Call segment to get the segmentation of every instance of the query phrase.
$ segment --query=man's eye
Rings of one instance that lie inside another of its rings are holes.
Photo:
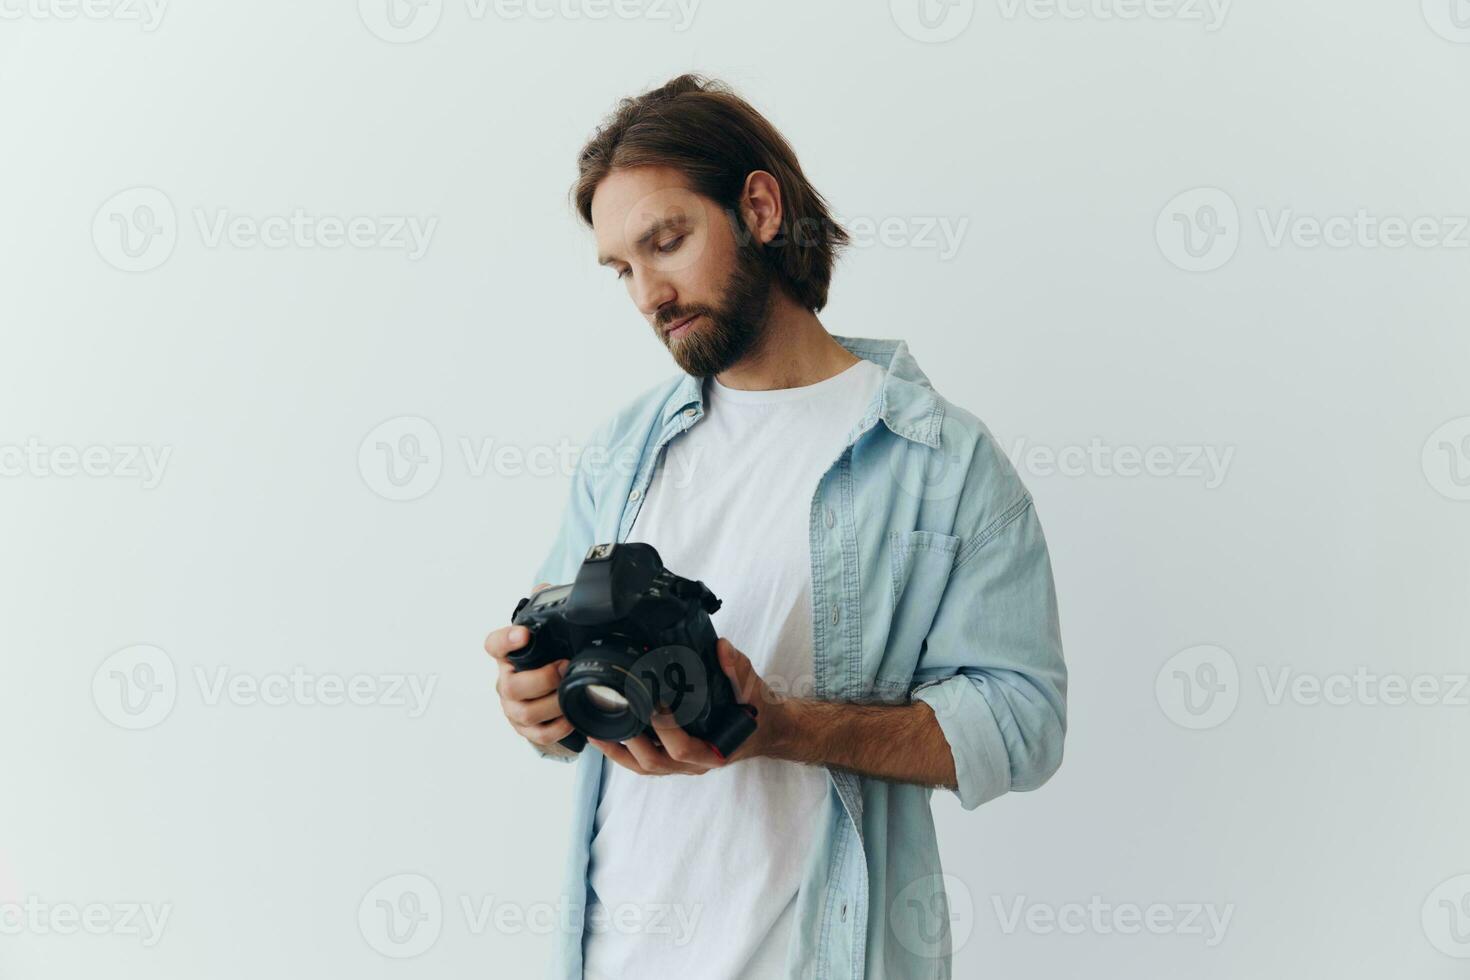
[[[667,243],[658,247],[658,251],[662,254],[670,254],[678,248],[686,236],[679,236]]]
[[[629,272],[631,270],[625,269],[618,271],[616,278],[621,281]]]

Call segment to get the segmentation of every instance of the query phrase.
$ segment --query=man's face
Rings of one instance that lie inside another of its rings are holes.
[[[764,334],[773,283],[771,271],[761,255],[762,245],[743,229],[739,239],[727,216],[712,201],[689,190],[679,171],[663,167],[640,167],[614,171],[601,181],[593,196],[591,211],[600,264],[612,269],[682,370],[698,378],[718,374],[730,368],[759,344]]]

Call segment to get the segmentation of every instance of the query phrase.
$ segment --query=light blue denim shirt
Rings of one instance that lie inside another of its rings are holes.
[[[1027,489],[983,422],[937,395],[902,341],[836,337],[845,349],[886,369],[880,390],[817,486],[810,504],[812,658],[818,699],[929,703],[953,753],[959,802],[968,810],[1010,791],[1037,789],[1059,767],[1064,741],[1066,680],[1053,579],[1043,532]],[[932,789],[829,769],[829,805],[797,899],[796,926],[787,964],[790,977],[906,980],[950,976],[950,922],[930,805]],[[639,397],[599,428],[580,457],[560,532],[531,584],[571,582],[591,544],[626,540],[664,448],[704,417],[701,381],[682,374]],[[590,845],[605,760],[591,747],[576,758],[572,840],[564,885],[571,929],[558,935],[552,977],[580,978]],[[704,917],[702,928],[732,927]]]

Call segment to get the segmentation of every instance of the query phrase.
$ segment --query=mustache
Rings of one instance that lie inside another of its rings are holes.
[[[708,315],[709,311],[702,309],[681,310],[671,314],[660,314],[654,324],[661,332],[665,332],[670,325],[700,315]]]

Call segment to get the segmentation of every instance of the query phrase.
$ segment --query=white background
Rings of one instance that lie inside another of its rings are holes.
[[[822,320],[833,333],[906,339],[938,390],[989,423],[1032,489],[1051,546],[1071,675],[1068,757],[1040,791],[963,812],[947,792],[933,798],[955,914],[958,977],[1464,977],[1470,966],[1470,6],[1345,0],[1205,5],[987,0],[917,11],[886,3],[703,1],[687,20],[676,6],[479,6],[466,0],[403,8],[401,29],[385,19],[386,2],[138,5],[0,0],[0,977],[523,977],[538,972],[552,945],[544,929],[474,924],[461,901],[515,912],[557,902],[572,770],[537,760],[499,715],[483,634],[504,623],[550,543],[568,485],[564,467],[518,468],[515,453],[476,466],[480,451],[573,448],[615,407],[673,370],[567,204],[575,152],[619,98],[698,69],[731,82],[786,134],[840,218],[868,232],[842,260]],[[395,674],[433,683],[421,715],[388,697],[364,705],[212,697],[216,679],[302,675],[384,693]],[[378,884],[399,874],[423,875],[443,902],[408,960],[380,955]],[[422,255],[374,239],[325,248],[332,223],[364,216],[381,233],[396,215],[434,223]],[[1228,930],[1120,933],[1129,906],[1230,910]],[[275,247],[211,236],[215,221],[257,228],[299,209],[317,232]],[[1041,450],[1076,455],[1159,448],[1166,464],[1131,477],[1091,458],[1058,472]],[[118,697],[140,657],[152,657],[159,717],[128,715]],[[63,935],[23,910],[98,904],[113,925]],[[415,434],[425,462],[406,488],[393,488],[378,443]],[[1380,680],[1355,681],[1343,704],[1276,690],[1283,677],[1313,682],[1361,669]],[[1391,246],[1333,221],[1425,223],[1419,244]],[[122,923],[123,905],[168,907],[163,935],[154,943]],[[1428,705],[1381,703],[1383,676],[1439,691]],[[162,231],[130,259],[117,221]],[[1100,906],[1064,930],[1046,924],[1073,904]],[[127,455],[170,452],[157,480]],[[1335,247],[1311,239],[1312,221],[1347,232]],[[1230,453],[1219,480],[1190,452]],[[924,227],[964,228],[956,250]]]

